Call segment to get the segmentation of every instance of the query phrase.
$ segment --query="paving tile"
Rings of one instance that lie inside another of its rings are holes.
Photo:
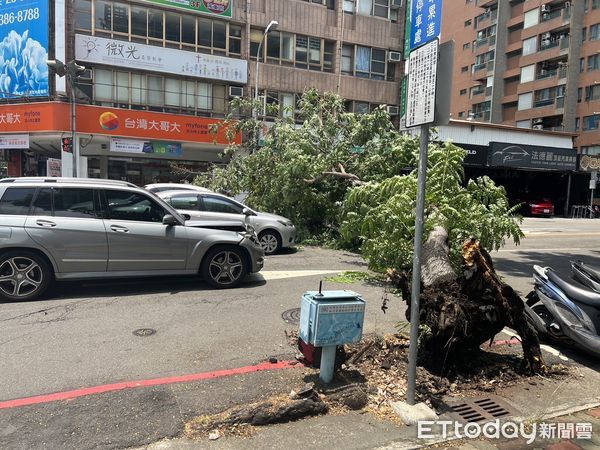
[[[498,450],[522,450],[528,448],[526,441],[522,439],[514,439],[506,441],[499,441],[495,444]]]
[[[587,414],[593,417],[598,418],[600,419],[600,408],[595,408],[587,411]]]

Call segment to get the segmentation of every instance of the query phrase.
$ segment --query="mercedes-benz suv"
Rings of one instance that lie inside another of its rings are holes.
[[[0,298],[11,300],[27,300],[39,297],[54,280],[133,277],[168,275],[200,275],[213,287],[226,288],[239,286],[247,274],[262,270],[264,254],[253,232],[247,232],[241,227],[233,231],[230,223],[188,221],[160,198],[130,183],[114,180],[28,177],[0,179]]]

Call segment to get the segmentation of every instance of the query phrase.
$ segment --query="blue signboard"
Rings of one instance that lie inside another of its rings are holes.
[[[48,69],[46,62],[48,58],[49,24],[49,11],[48,0],[0,0],[0,98],[11,98],[48,96]]]
[[[442,8],[442,0],[412,0],[411,6],[410,41],[410,50],[421,46],[439,37],[441,32]]]

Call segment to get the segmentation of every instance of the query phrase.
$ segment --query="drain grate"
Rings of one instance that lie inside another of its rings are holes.
[[[495,396],[488,396],[488,397],[453,403],[448,404],[452,412],[460,420],[464,422],[480,422],[504,418],[516,413],[510,406]]]
[[[282,319],[287,323],[292,324],[299,324],[300,322],[300,308],[295,308],[284,311],[282,315]]]
[[[133,331],[133,335],[140,337],[145,337],[150,336],[156,334],[156,330],[149,328],[140,328],[142,329],[137,329]]]

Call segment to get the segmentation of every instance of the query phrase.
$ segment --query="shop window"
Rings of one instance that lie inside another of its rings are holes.
[[[114,2],[113,5],[113,32],[127,34],[129,33],[129,6],[126,4]]]
[[[148,34],[148,25],[147,20],[148,12],[147,8],[135,6],[131,6],[131,31],[132,35],[140,36],[145,38]]]
[[[179,42],[181,38],[181,32],[180,15],[178,14],[167,12],[165,15],[165,37],[167,41]]]
[[[74,4],[74,8],[75,28],[79,30],[83,30],[90,31],[92,28],[92,0],[75,0]]]
[[[95,26],[96,30],[108,31],[112,30],[112,6],[110,2],[106,1],[99,1],[99,0],[95,2]]]
[[[112,71],[103,69],[94,69],[94,99],[98,101],[111,101],[113,96],[112,91],[113,86]]]
[[[158,10],[148,9],[148,37],[163,40],[163,12]]]

